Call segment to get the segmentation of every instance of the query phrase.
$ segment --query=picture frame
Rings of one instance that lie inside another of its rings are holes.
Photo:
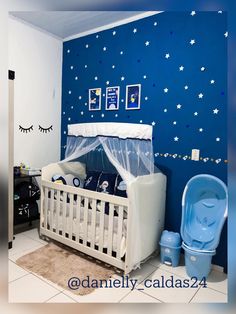
[[[89,89],[89,111],[97,111],[101,110],[101,96],[102,92],[101,88],[93,88]]]
[[[126,110],[135,110],[140,109],[141,91],[141,84],[134,84],[130,85],[127,85],[126,88]]]
[[[120,86],[114,86],[112,87],[107,87],[106,90],[106,110],[110,110],[108,111],[115,110],[119,110],[119,104],[120,90]]]

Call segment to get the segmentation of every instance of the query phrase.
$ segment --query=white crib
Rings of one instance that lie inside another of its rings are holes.
[[[132,256],[129,255],[130,247],[135,239],[135,235],[132,235],[132,214],[129,210],[129,199],[74,187],[50,182],[49,176],[58,164],[52,164],[43,168],[42,172],[41,191],[41,203],[40,234],[53,239],[123,270],[127,273],[131,271],[135,265],[132,262]],[[139,177],[135,183],[133,183],[132,189],[137,190],[137,196],[139,199],[139,206],[135,209],[139,211],[141,227],[142,251],[142,260],[146,258],[154,252],[157,247],[159,237],[163,229],[165,202],[165,189],[166,181],[165,176],[161,173],[153,174],[152,183],[152,189],[150,189],[149,176]],[[105,214],[105,203],[109,203],[109,214]],[[144,187],[148,184],[147,188]]]
[[[166,189],[166,176],[159,171],[148,174],[133,176],[123,169],[125,165],[119,164],[119,157],[123,153],[133,166],[132,171],[141,171],[142,161],[151,167],[153,159],[147,160],[153,151],[151,142],[152,132],[151,126],[145,125],[115,124],[111,123],[81,124],[68,126],[69,132],[67,147],[72,150],[68,158],[61,163],[50,164],[42,169],[40,231],[41,235],[46,236],[112,265],[122,270],[126,274],[136,268],[146,259],[157,250],[160,237],[164,224]],[[65,162],[77,158],[87,152],[88,143],[92,147],[102,144],[111,163],[116,167],[117,171],[121,171],[126,179],[128,198],[120,197],[103,193],[51,182],[51,178],[55,174],[65,175],[71,173],[71,169],[77,168],[77,175],[86,176],[86,166],[79,162]],[[117,145],[122,145],[124,136],[128,136],[126,142],[133,144],[120,148],[118,152],[109,146],[112,135]],[[141,146],[150,151],[150,155],[139,151]],[[130,154],[128,147],[133,147],[135,154]],[[84,135],[91,137],[91,141],[84,140]],[[139,145],[142,140],[145,146]],[[101,134],[105,134],[102,138],[98,138]],[[121,137],[121,143],[117,142]],[[84,144],[85,152],[82,152]],[[105,136],[109,136],[106,140]]]

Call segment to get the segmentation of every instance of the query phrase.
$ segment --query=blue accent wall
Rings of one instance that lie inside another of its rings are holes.
[[[95,122],[123,122],[152,124],[154,129],[153,140],[156,165],[168,176],[168,184],[165,228],[170,230],[179,231],[181,219],[181,201],[183,190],[188,180],[196,174],[205,173],[215,175],[227,183],[227,27],[227,15],[223,12],[166,12],[153,16],[97,33],[65,42],[63,46],[63,62],[61,158],[64,157],[66,141],[67,125],[72,123]],[[141,84],[141,110],[125,110],[126,85]],[[105,111],[105,93],[108,86],[120,86],[120,108],[116,111]],[[89,111],[88,100],[88,92],[89,88],[102,88],[102,111]],[[225,224],[217,254],[213,260],[216,264],[226,267],[227,261],[227,229]],[[191,152],[193,148],[200,149],[200,161],[191,161]]]

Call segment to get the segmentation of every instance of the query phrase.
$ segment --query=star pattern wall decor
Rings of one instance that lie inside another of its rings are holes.
[[[72,123],[95,122],[124,122],[149,124],[153,126],[153,141],[155,161],[156,165],[161,168],[168,178],[166,221],[166,228],[179,231],[181,216],[181,196],[186,182],[194,175],[201,173],[213,174],[226,182],[227,178],[227,42],[228,34],[226,13],[221,11],[211,12],[166,12],[83,37],[68,41],[63,44],[62,122],[61,143],[61,158],[63,158],[66,146],[67,125]],[[141,84],[141,99],[140,110],[125,111],[126,85]],[[120,86],[120,98],[119,111],[105,111],[105,101],[106,87]],[[101,111],[90,112],[88,107],[88,90],[92,88],[102,88]],[[200,149],[200,161],[191,161],[191,149]],[[217,255],[215,259],[224,264],[223,258]],[[221,248],[223,253],[226,248]]]

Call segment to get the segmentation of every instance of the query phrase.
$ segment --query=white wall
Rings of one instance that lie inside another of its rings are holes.
[[[9,69],[15,71],[15,77],[14,124],[15,128],[14,133],[14,162],[16,166],[22,162],[32,167],[41,167],[51,162],[54,162],[60,159],[60,136],[61,114],[61,88],[62,66],[62,41],[9,17]],[[41,133],[38,128],[38,124],[45,128],[53,124],[53,130],[49,133]],[[19,129],[19,125],[27,128],[33,124],[33,130],[29,133],[22,133]]]

